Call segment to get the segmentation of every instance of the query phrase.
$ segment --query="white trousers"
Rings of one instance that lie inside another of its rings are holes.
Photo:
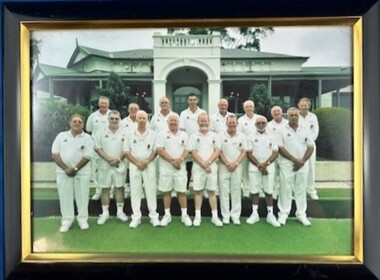
[[[153,162],[149,164],[145,170],[141,171],[134,164],[130,163],[129,167],[130,171],[131,201],[132,213],[132,219],[140,219],[142,215],[141,212],[141,199],[145,191],[145,195],[150,218],[158,218],[157,207],[157,196],[156,173],[156,164],[157,163]]]
[[[90,175],[77,175],[73,177],[70,177],[64,174],[57,174],[57,186],[59,197],[61,216],[62,214],[61,225],[71,225],[74,220],[75,216],[74,207],[74,200],[76,204],[78,213],[77,220],[80,223],[87,222],[88,216],[88,204]]]
[[[316,146],[314,142],[314,150],[309,160],[309,170],[307,180],[307,193],[312,194],[310,195],[317,194],[317,192],[315,186],[315,176],[316,158]]]
[[[228,219],[231,217],[235,219],[240,219],[242,205],[241,198],[241,185],[243,165],[238,166],[234,172],[229,172],[227,168],[220,163],[218,172],[219,174],[219,196],[221,212],[223,218]],[[231,199],[231,206],[230,203],[230,197]]]
[[[241,161],[242,169],[242,188],[243,192],[247,192],[247,194],[250,190],[249,174],[248,170],[249,164],[249,160],[246,156],[242,162]]]
[[[281,168],[280,171],[280,184],[278,201],[279,215],[282,216],[288,217],[291,210],[292,202],[292,193],[294,190],[294,195],[296,206],[296,217],[306,216],[307,204],[306,190],[307,186],[307,178],[308,174],[303,172],[302,173],[287,169]]]

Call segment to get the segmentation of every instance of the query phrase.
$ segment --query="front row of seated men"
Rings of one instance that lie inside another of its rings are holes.
[[[298,124],[299,109],[291,107],[288,111],[288,124],[275,134],[266,129],[268,120],[260,115],[255,122],[256,129],[248,137],[237,129],[238,121],[235,115],[227,116],[227,128],[225,132],[218,134],[209,130],[209,117],[207,113],[201,113],[197,120],[200,129],[189,136],[179,129],[179,115],[171,112],[167,120],[169,129],[158,134],[147,128],[148,117],[146,111],[137,111],[137,128],[128,132],[120,126],[120,112],[113,110],[108,114],[108,126],[96,133],[93,139],[83,131],[84,118],[77,114],[72,116],[69,131],[59,133],[52,146],[52,154],[57,166],[56,172],[61,214],[62,215],[60,232],[67,232],[75,221],[74,200],[76,201],[78,212],[77,219],[79,227],[83,230],[88,229],[88,203],[91,168],[89,162],[93,155],[93,150],[100,157],[98,183],[102,190],[101,196],[102,212],[96,224],[103,225],[109,219],[110,189],[114,185],[116,190],[117,219],[127,223],[128,217],[124,212],[124,185],[129,163],[131,204],[132,210],[130,228],[137,228],[141,222],[141,198],[145,196],[152,226],[167,226],[171,221],[171,191],[176,191],[181,210],[181,222],[186,226],[200,227],[202,220],[201,211],[204,190],[206,191],[212,215],[211,221],[215,226],[220,227],[231,222],[236,225],[240,225],[241,205],[241,184],[245,157],[249,160],[248,169],[250,189],[252,196],[252,215],[245,220],[249,225],[258,222],[259,193],[264,190],[267,209],[266,221],[275,228],[285,225],[291,209],[293,194],[295,199],[297,220],[305,226],[312,225],[306,216],[307,201],[306,190],[309,159],[313,152],[313,141],[309,131]],[[191,221],[187,209],[187,184],[186,159],[191,156],[193,163],[192,171],[195,209],[195,217]],[[278,200],[278,219],[274,216],[272,195],[275,183],[280,178]],[[164,214],[160,222],[157,210],[157,189],[163,193]],[[216,191],[219,191],[222,221],[218,217]]]

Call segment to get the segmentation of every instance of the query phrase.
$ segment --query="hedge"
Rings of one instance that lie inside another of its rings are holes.
[[[335,107],[329,108],[320,108],[314,111],[319,121],[319,135],[316,141],[317,149],[317,157],[330,160],[353,160],[353,135],[352,112],[347,109]]]

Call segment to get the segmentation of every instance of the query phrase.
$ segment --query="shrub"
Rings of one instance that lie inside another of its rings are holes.
[[[317,116],[319,123],[319,135],[316,141],[318,158],[319,157],[332,160],[353,160],[353,148],[352,144],[353,136],[352,115],[351,111],[343,108],[332,107],[330,108],[320,108],[314,111]]]
[[[69,129],[69,121],[71,116],[76,113],[82,115],[87,119],[90,113],[89,109],[82,106],[58,102],[50,102],[46,103],[39,103],[34,106],[32,112],[32,161],[52,161],[51,150],[52,144],[58,133]]]

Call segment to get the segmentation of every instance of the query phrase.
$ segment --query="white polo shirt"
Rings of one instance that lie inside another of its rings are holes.
[[[169,114],[173,111],[169,111],[169,112],[166,116],[162,115],[159,111],[158,113],[153,115],[150,124],[150,129],[156,132],[157,133],[159,133],[168,129],[168,124],[167,122]]]
[[[283,117],[280,123],[279,121],[279,123],[274,120],[271,120],[267,125],[266,130],[270,131],[275,134],[277,135],[277,134],[282,128],[288,124],[288,120],[284,118]]]
[[[52,154],[59,154],[63,162],[69,167],[73,167],[83,158],[91,159],[93,155],[94,149],[94,144],[92,139],[90,135],[84,132],[74,137],[69,129],[69,131],[59,133],[53,142],[52,147]],[[91,164],[87,164],[78,171],[77,175],[91,175]],[[56,173],[59,174],[65,174],[64,170],[62,170],[57,164]]]
[[[198,107],[196,111],[194,113],[188,108],[180,113],[180,129],[186,132],[189,136],[199,130],[198,122],[197,121],[200,114],[206,112]]]
[[[127,141],[125,142],[124,151],[129,152],[138,160],[146,160],[155,149],[156,136],[155,132],[149,129],[145,129],[147,130],[142,134],[136,129],[134,130],[129,132],[127,137]]]
[[[247,140],[246,136],[242,133],[237,131],[235,135],[231,137],[227,132],[220,133],[219,136],[221,143],[221,151],[226,158],[229,162],[235,162],[238,158],[240,155],[242,151],[247,151],[248,147],[247,144]]]
[[[248,151],[251,152],[260,163],[265,161],[271,156],[274,151],[278,151],[278,147],[276,138],[275,134],[267,130],[262,133],[256,131],[248,136]],[[258,167],[250,162],[249,163],[249,171],[255,172],[259,171]],[[267,170],[269,173],[274,172],[275,168],[275,164],[271,164],[267,166]]]
[[[99,109],[91,114],[90,115],[87,120],[86,125],[86,131],[94,136],[98,130],[99,130],[108,126],[108,116],[111,111],[112,110],[108,110],[104,115],[99,112]]]
[[[130,116],[128,116],[121,120],[120,125],[123,128],[127,129],[127,131],[134,131],[137,127],[137,120],[136,122],[131,119]],[[147,128],[149,128],[149,120],[146,125]]]
[[[247,136],[257,130],[256,129],[255,123],[257,118],[262,115],[254,114],[252,118],[250,118],[245,114],[238,119],[238,131],[242,132],[243,133]]]
[[[308,147],[314,147],[314,142],[310,133],[309,130],[299,125],[296,131],[295,131],[287,124],[280,132],[278,139],[278,144],[279,148],[283,147],[293,156],[299,158],[303,158],[304,155]],[[293,167],[293,162],[281,156],[280,163],[281,167],[291,170]],[[309,160],[305,164],[298,172],[308,172],[308,168]]]
[[[225,116],[221,115],[220,112],[217,112],[217,113],[210,116],[210,130],[217,133],[218,134],[226,131],[227,127],[226,122],[228,116],[234,115],[233,113],[229,112],[227,112]]]
[[[95,143],[94,144],[95,149],[101,149],[108,155],[112,157],[117,158],[123,153],[124,149],[124,145],[127,140],[127,129],[119,128],[114,134],[108,127],[104,129],[97,132],[94,139]],[[99,168],[104,169],[108,168],[109,164],[102,158],[100,156]],[[120,169],[125,168],[125,164],[123,160],[119,165]]]
[[[220,140],[217,134],[211,131],[210,131],[206,134],[202,134],[198,132],[193,133],[190,137],[188,146],[187,151],[188,149],[191,153],[193,151],[197,151],[202,159],[206,160],[212,155],[216,148],[217,149],[221,149],[221,145]],[[195,162],[194,160],[194,165],[200,166]]]
[[[189,138],[186,132],[178,130],[177,134],[174,134],[169,130],[163,131],[158,134],[156,144],[156,149],[161,148],[165,149],[166,152],[174,158],[179,158],[183,153],[187,147]],[[160,162],[160,172],[170,173],[179,171],[167,161],[162,159]],[[186,171],[185,166],[185,161],[183,161],[181,170]]]
[[[310,112],[308,112],[308,113],[304,118],[300,113],[299,116],[299,124],[303,126],[304,127],[309,129],[312,136],[313,141],[317,141],[316,140],[319,134],[319,125],[317,117],[314,113]]]

